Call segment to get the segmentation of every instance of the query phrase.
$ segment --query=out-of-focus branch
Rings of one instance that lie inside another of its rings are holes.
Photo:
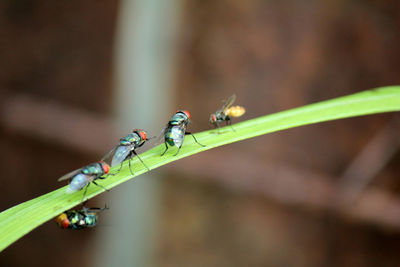
[[[262,195],[284,204],[314,209],[329,210],[358,221],[363,221],[390,228],[400,229],[400,199],[380,190],[373,189],[367,190],[354,202],[350,205],[342,205],[336,200],[343,197],[342,187],[336,183],[337,178],[319,172],[303,169],[285,164],[281,164],[248,157],[238,157],[236,152],[226,148],[221,148],[217,150],[212,150],[196,155],[196,161],[189,158],[180,160],[173,165],[165,166],[174,172],[198,179],[214,181],[225,187],[238,191]]]
[[[396,117],[387,123],[386,126],[377,133],[354,159],[349,165],[343,174],[340,180],[343,192],[341,194],[343,198],[340,202],[347,204],[355,200],[372,180],[400,148],[400,141],[399,137],[400,129],[400,121],[399,117]]]
[[[10,96],[3,96],[0,115],[0,121],[2,125],[6,129],[60,144],[87,153],[103,154],[115,144],[116,134],[114,133],[111,120],[85,111],[69,107],[50,100],[37,99],[28,95],[17,94]]]

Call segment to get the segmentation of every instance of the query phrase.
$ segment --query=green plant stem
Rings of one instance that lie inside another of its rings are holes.
[[[173,161],[213,148],[265,134],[299,126],[338,119],[378,113],[400,111],[400,86],[390,86],[362,92],[289,110],[241,122],[234,125],[235,132],[229,127],[222,128],[219,135],[215,129],[194,134],[199,142],[207,146],[202,147],[195,143],[191,136],[187,136],[180,152],[177,156],[173,156],[177,150],[172,146],[162,158],[160,155],[166,147],[162,144],[145,152],[140,155],[150,169],[154,169]],[[0,252],[8,246],[46,221],[75,206],[81,202],[83,192],[79,191],[72,194],[66,194],[67,185],[59,189],[8,209],[0,213]],[[132,162],[136,174],[131,175],[126,161],[120,173],[98,182],[103,186],[110,189],[147,171],[135,156]],[[89,199],[103,192],[101,188],[91,185],[88,190],[86,195]],[[118,168],[111,168],[111,173]]]

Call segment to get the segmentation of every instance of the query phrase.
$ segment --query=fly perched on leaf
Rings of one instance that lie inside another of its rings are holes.
[[[109,190],[98,184],[97,184],[95,180],[99,179],[103,179],[107,178],[102,175],[108,174],[110,167],[108,164],[102,161],[98,161],[100,162],[93,163],[71,172],[65,175],[58,179],[59,182],[65,180],[70,179],[71,181],[67,189],[67,193],[72,193],[80,190],[85,187],[85,189],[82,200],[83,201],[85,197],[88,186],[92,183],[102,188],[107,191]]]
[[[119,143],[102,158],[103,162],[111,159],[111,167],[121,164],[120,168],[118,170],[115,174],[119,173],[122,167],[122,162],[129,158],[129,168],[132,175],[134,174],[131,168],[131,159],[135,154],[147,170],[150,170],[139,156],[135,150],[140,147],[148,140],[146,132],[142,130],[138,129],[134,129],[131,133],[124,137],[120,139]]]
[[[190,122],[191,117],[189,112],[185,110],[178,110],[172,117],[171,119],[163,130],[164,142],[166,147],[165,151],[160,155],[163,156],[169,148],[168,145],[173,146],[177,146],[178,150],[174,156],[178,154],[183,144],[184,139],[186,134],[190,134],[194,139],[196,143],[203,147],[205,146],[197,141],[196,137],[191,133],[186,131],[187,126]]]
[[[63,213],[56,217],[56,222],[60,228],[67,229],[71,229],[78,230],[96,226],[98,219],[97,213],[109,208],[105,206],[104,208],[89,208],[83,207],[82,210],[70,210]]]
[[[234,94],[225,102],[221,108],[221,109],[217,110],[215,113],[211,114],[209,120],[211,124],[218,128],[218,133],[220,128],[219,123],[226,122],[226,125],[231,125],[233,132],[234,130],[231,124],[231,117],[238,117],[242,116],[245,112],[246,111],[244,107],[240,106],[231,106],[234,102],[236,98],[236,95]]]

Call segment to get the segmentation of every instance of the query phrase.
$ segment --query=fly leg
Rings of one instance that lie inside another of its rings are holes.
[[[104,207],[105,208],[101,208],[93,207],[95,208],[90,208],[82,207],[84,208],[86,212],[99,212],[110,209],[106,206],[106,203]]]
[[[231,129],[235,132],[236,132],[232,125],[231,119],[230,118],[226,120],[226,125],[232,126],[231,127]]]
[[[138,157],[138,158],[142,163],[149,172],[150,170],[147,166],[139,156],[134,149],[133,151],[132,149],[132,153]]]
[[[190,132],[185,132],[185,136],[186,135],[190,134],[194,139],[196,143],[203,147],[204,147],[206,146],[198,142],[194,135]]]
[[[218,122],[216,121],[214,125],[215,127],[216,129],[217,127],[217,133],[220,134],[220,127]]]
[[[131,163],[132,157],[130,157],[129,160],[129,169],[131,174],[134,175],[134,174],[131,167]]]
[[[107,174],[105,178],[100,178],[99,176],[100,179],[104,179],[108,177],[109,176],[114,176],[118,174],[119,174],[120,170],[121,171],[123,164],[121,161],[120,167],[115,173],[111,173]]]
[[[173,155],[176,156],[178,154],[182,146],[183,145],[179,146],[177,152]]]
[[[165,151],[160,155],[163,156],[166,152],[168,150],[168,146],[166,142],[164,142],[164,143],[166,147]]]
[[[118,174],[121,170],[123,165],[123,162],[121,162],[120,167],[117,171],[117,172],[112,175]]]
[[[93,183],[97,186],[100,187],[106,191],[108,192],[111,190],[109,190],[103,186],[99,184],[98,184],[94,181],[91,182]]]
[[[81,202],[85,202],[84,201],[88,187],[89,187],[90,183],[88,183],[85,187],[85,188]],[[86,199],[85,204],[87,201]]]

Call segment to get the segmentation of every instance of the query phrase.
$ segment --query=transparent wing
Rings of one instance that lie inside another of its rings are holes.
[[[234,102],[236,98],[236,96],[234,93],[224,104],[220,110],[217,112],[223,112],[225,115],[228,108],[229,110],[229,108]]]
[[[174,142],[175,146],[180,147],[182,144],[185,137],[186,127],[185,125],[180,125],[177,127],[172,128],[172,132],[171,132]]]
[[[107,163],[108,164],[110,164],[113,156],[114,156],[114,154],[116,150],[119,145],[117,145],[111,149],[108,153],[103,156],[101,160]]]
[[[164,128],[161,131],[159,137],[158,135],[155,141],[156,146],[157,145],[164,142],[164,138],[165,134],[167,131],[169,127],[169,126],[167,123]]]
[[[74,176],[81,172],[82,168],[78,169],[64,175],[57,180],[60,181],[61,181],[69,179]]]
[[[90,212],[93,213],[99,212],[110,209],[105,205],[103,208],[93,207],[89,208],[83,207],[82,210],[83,212],[88,213]]]
[[[96,178],[96,176],[92,175],[88,175],[81,173],[79,173],[74,176],[73,177],[67,189],[67,193],[72,193],[80,190],[86,186]]]
[[[116,146],[118,147],[114,150],[115,152],[113,155],[111,163],[111,166],[115,166],[119,164],[125,160],[128,156],[131,151],[131,146]]]

